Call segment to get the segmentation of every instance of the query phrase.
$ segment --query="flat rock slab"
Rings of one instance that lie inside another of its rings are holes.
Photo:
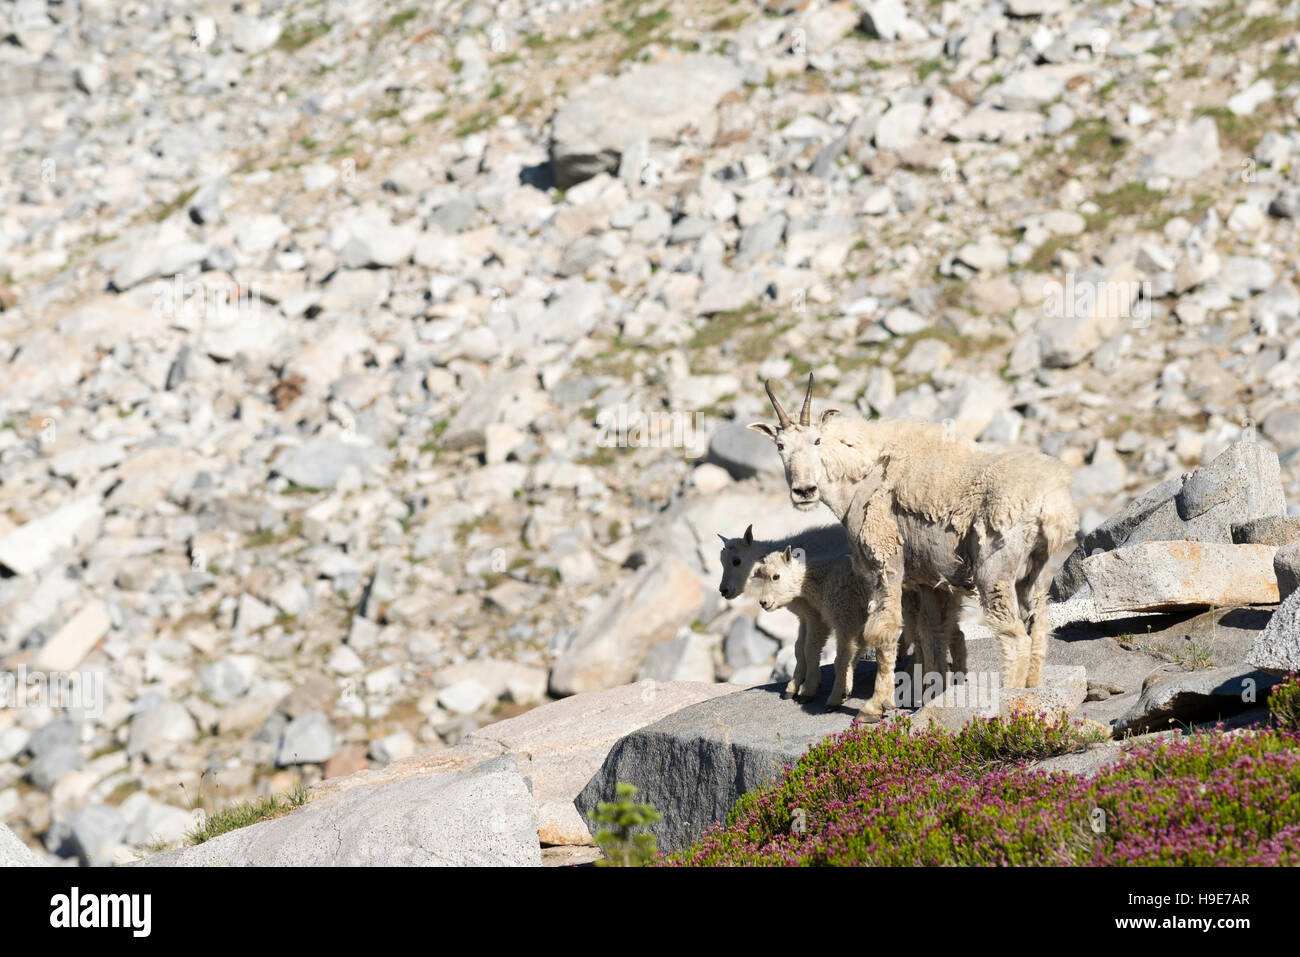
[[[1186,541],[1146,542],[1085,558],[1082,568],[1091,590],[1091,598],[1100,612],[1133,611],[1159,611],[1196,606],[1233,606],[1277,603],[1278,586],[1273,567],[1274,548],[1262,545],[1240,545]]]
[[[635,679],[651,646],[673,638],[680,627],[690,623],[705,597],[704,589],[690,567],[675,557],[647,565],[619,584],[605,601],[585,619],[571,645],[560,654],[553,667],[550,678],[550,690],[557,696],[596,691],[630,683]]]
[[[92,539],[105,513],[97,497],[88,497],[66,503],[53,511],[0,537],[0,565],[19,575],[27,575],[38,570],[50,562],[58,551]]]
[[[1233,716],[1257,708],[1268,690],[1281,679],[1246,665],[1188,671],[1180,668],[1149,676],[1138,699],[1115,726],[1117,732],[1140,733],[1167,729],[1174,725],[1186,725],[1209,722]]]
[[[514,754],[521,774],[530,779],[537,812],[538,836],[542,845],[587,845],[592,839],[585,822],[574,807],[574,799],[600,767],[616,740],[683,708],[711,698],[741,690],[738,685],[694,682],[644,682],[580,695],[536,707],[520,716],[485,726],[467,736],[457,747],[399,760],[379,768],[321,782],[313,790],[313,802],[322,802],[355,788],[382,786],[413,778],[465,769],[497,755]]]
[[[509,756],[488,761],[472,771],[411,778],[381,787],[354,788],[320,804],[313,802],[285,816],[226,833],[202,844],[154,855],[138,863],[149,866],[541,866],[532,794]]]
[[[1286,504],[1276,452],[1256,442],[1235,442],[1209,463],[1184,476],[1168,479],[1134,501],[1086,535],[1052,580],[1051,597],[1062,602],[1087,585],[1082,563],[1097,552],[1153,541],[1199,541],[1232,544],[1232,527],[1255,519],[1286,515]]]
[[[111,623],[107,609],[101,601],[95,600],[84,606],[41,647],[33,663],[34,670],[66,672],[76,668],[96,644],[109,630]]]
[[[1232,539],[1234,543],[1247,544],[1258,544],[1279,547],[1300,542],[1300,516],[1272,516],[1234,525],[1232,529]]]
[[[1033,688],[1013,689],[1001,688],[996,669],[971,670],[966,683],[952,685],[940,696],[917,711],[912,719],[914,728],[918,731],[934,727],[955,730],[976,719],[1037,713],[1056,715],[1062,712],[1071,715],[1084,703],[1088,688],[1088,675],[1083,666],[1050,666],[1045,666],[1042,684]]]
[[[722,821],[741,794],[772,783],[812,745],[849,728],[873,687],[874,663],[864,662],[857,666],[854,694],[841,708],[828,712],[824,704],[833,682],[833,666],[823,666],[820,697],[806,704],[782,696],[783,684],[772,684],[720,696],[683,709],[620,739],[574,803],[587,820],[600,802],[615,800],[617,783],[631,783],[638,788],[637,800],[653,804],[663,818],[650,828],[661,851],[671,852],[687,846],[712,824]]]

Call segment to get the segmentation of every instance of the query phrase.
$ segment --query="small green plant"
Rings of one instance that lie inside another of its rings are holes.
[[[293,791],[286,795],[266,795],[254,801],[238,803],[205,816],[203,822],[186,835],[189,844],[197,845],[228,832],[282,816],[292,810],[306,804],[311,797],[305,785],[301,784]]]
[[[1295,732],[1300,730],[1300,679],[1293,671],[1273,688],[1267,702],[1270,715],[1274,723],[1283,730]]]
[[[604,856],[596,865],[630,867],[643,866],[657,859],[657,844],[653,834],[633,832],[661,820],[661,816],[652,805],[635,803],[634,799],[639,790],[633,785],[621,782],[616,785],[617,801],[600,803],[591,818],[603,828],[594,837]]]
[[[281,34],[276,43],[276,49],[286,53],[292,53],[301,49],[329,32],[331,25],[318,21],[308,21],[290,24]]]

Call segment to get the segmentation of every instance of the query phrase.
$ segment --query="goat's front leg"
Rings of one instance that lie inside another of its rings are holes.
[[[795,644],[795,666],[793,676],[786,687],[785,694],[791,697],[798,697],[806,675],[806,663],[807,625],[804,619],[800,618],[798,633]]]
[[[895,693],[894,670],[897,654],[897,638],[902,622],[902,602],[901,575],[882,575],[876,579],[874,607],[862,634],[862,641],[876,649],[877,667],[873,694],[860,711],[858,717],[868,721],[880,720],[886,710],[894,706]]]
[[[800,691],[800,698],[807,700],[815,698],[820,688],[821,668],[821,654],[829,635],[826,625],[819,621],[809,621],[804,653],[805,668],[803,681]]]

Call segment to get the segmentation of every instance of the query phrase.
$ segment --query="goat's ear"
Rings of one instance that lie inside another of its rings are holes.
[[[792,556],[793,552],[792,546],[787,545],[783,553],[783,556],[786,561],[792,560]]]
[[[839,410],[831,408],[827,408],[821,414],[819,420],[819,428],[824,428],[827,422],[835,415],[839,413]]]
[[[725,546],[729,540],[725,536],[720,533],[716,533],[718,538],[722,541]]]
[[[776,439],[776,430],[766,423],[750,423],[747,428],[761,433],[774,440]]]
[[[744,535],[744,543],[747,547],[752,545],[753,543],[752,524],[746,528]]]

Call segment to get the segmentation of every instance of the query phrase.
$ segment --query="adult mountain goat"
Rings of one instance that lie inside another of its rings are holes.
[[[776,428],[761,422],[749,426],[773,439],[782,458],[793,504],[804,511],[825,503],[846,528],[860,574],[865,575],[874,604],[864,641],[890,658],[894,644],[882,638],[897,635],[902,623],[902,589],[928,589],[940,607],[944,630],[955,630],[961,594],[977,594],[986,622],[1000,640],[1002,685],[1013,688],[1040,685],[1046,649],[1045,581],[1039,581],[1050,557],[1077,528],[1077,515],[1069,493],[1070,471],[1058,460],[1034,451],[989,452],[941,425],[906,421],[867,421],[834,417],[838,410],[823,410],[816,426],[811,423],[812,375],[797,424],[792,421],[768,385],[767,392],[779,419]],[[862,715],[876,718],[891,704],[872,696]],[[880,661],[879,667],[892,670],[893,661]]]

